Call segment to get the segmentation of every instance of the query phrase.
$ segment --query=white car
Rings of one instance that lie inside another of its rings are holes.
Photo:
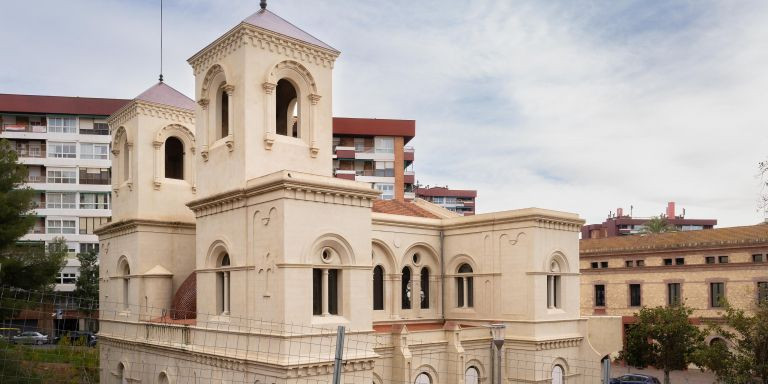
[[[24,332],[20,334],[11,338],[11,342],[15,344],[35,344],[40,345],[48,343],[49,340],[47,335],[44,335],[38,332]]]

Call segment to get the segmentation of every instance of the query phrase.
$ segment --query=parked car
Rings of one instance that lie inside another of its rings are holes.
[[[48,343],[49,339],[47,335],[42,334],[38,332],[23,332],[20,334],[11,338],[11,342],[15,344],[35,344],[40,345]]]
[[[641,374],[627,374],[610,380],[610,384],[660,384],[660,380],[655,377],[647,375]]]
[[[86,331],[70,331],[65,334],[64,337],[68,337],[70,345],[85,345],[90,347],[94,347],[97,343],[97,337],[94,333]],[[54,340],[55,343],[59,343],[62,337],[56,337]]]

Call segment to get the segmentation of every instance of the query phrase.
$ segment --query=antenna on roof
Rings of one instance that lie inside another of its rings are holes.
[[[160,0],[160,69],[159,82],[163,83],[163,0]]]
[[[260,6],[262,10],[265,10],[267,7],[267,1],[265,0],[261,0],[260,2]]]

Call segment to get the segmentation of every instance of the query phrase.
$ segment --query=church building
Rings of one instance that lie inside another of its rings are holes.
[[[492,383],[495,371],[504,383],[600,383],[602,358],[621,348],[620,318],[587,318],[580,316],[579,233],[584,221],[575,214],[536,208],[463,216],[424,201],[377,200],[380,192],[366,183],[332,177],[332,71],[340,52],[271,12],[262,1],[262,8],[188,59],[195,77],[195,101],[160,81],[109,117],[113,163],[112,181],[113,221],[100,228],[100,339],[101,383],[331,383],[338,326],[345,327],[342,383]]]

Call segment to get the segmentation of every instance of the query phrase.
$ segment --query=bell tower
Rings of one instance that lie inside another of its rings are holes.
[[[262,8],[189,59],[196,78],[196,95],[198,106],[196,115],[200,155],[198,159],[199,177],[199,196],[207,196],[217,191],[243,187],[247,180],[285,169],[322,176],[331,176],[332,110],[332,71],[334,63],[340,52],[266,9],[266,4],[262,3]]]

